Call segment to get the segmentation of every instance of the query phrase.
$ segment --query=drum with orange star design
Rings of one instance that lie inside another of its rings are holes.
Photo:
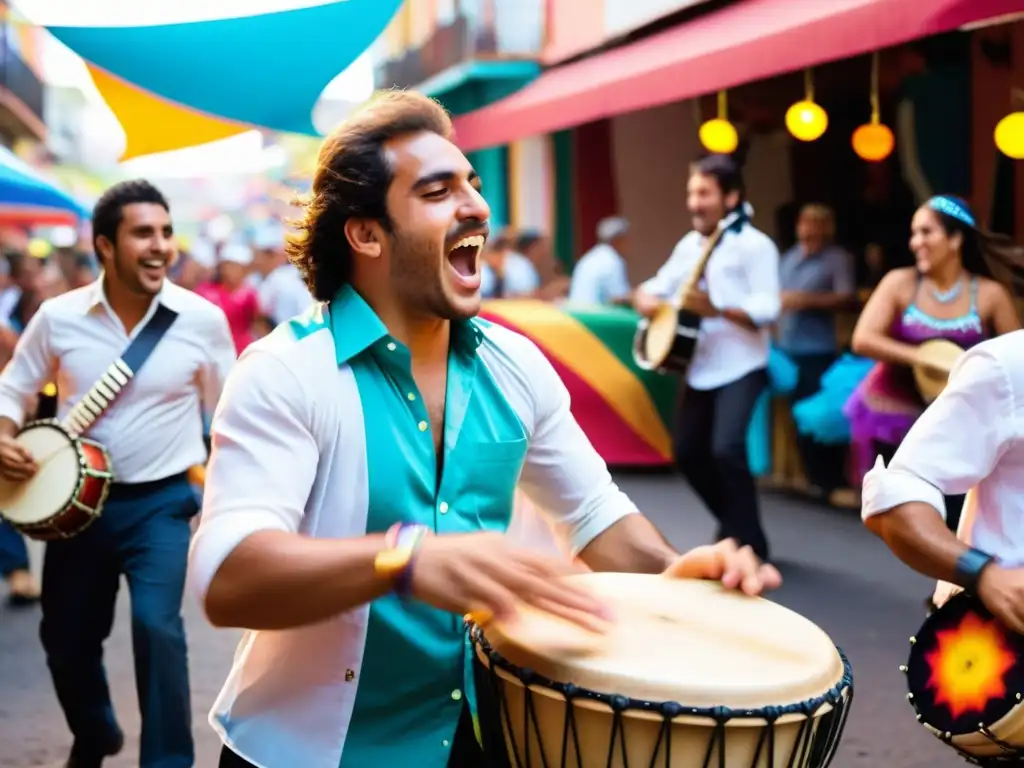
[[[920,723],[971,762],[982,765],[1020,765],[1024,755],[1024,638],[1011,631],[995,618],[975,596],[965,592],[956,595],[928,617],[917,634],[911,638],[911,651],[907,664],[900,669],[906,674],[910,700]]]

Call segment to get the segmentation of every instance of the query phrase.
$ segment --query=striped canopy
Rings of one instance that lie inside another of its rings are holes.
[[[81,204],[48,180],[6,148],[0,145],[0,225],[74,225],[90,215]]]

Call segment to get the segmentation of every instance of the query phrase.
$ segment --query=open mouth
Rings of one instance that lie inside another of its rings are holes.
[[[465,237],[458,241],[448,252],[448,260],[453,269],[460,277],[468,280],[476,277],[478,273],[479,256],[486,239],[482,233]]]

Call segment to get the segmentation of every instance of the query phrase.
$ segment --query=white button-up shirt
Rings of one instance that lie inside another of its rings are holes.
[[[1024,331],[1018,331],[986,341],[967,352],[954,368],[947,387],[914,424],[887,468],[880,459],[864,479],[862,516],[866,519],[908,502],[925,502],[945,517],[944,495],[956,495],[971,491],[960,522],[960,538],[1012,567],[1024,565],[1024,380]]]
[[[738,233],[730,229],[725,233],[709,260],[700,287],[707,291],[711,302],[718,309],[741,309],[761,328],[755,332],[722,317],[705,318],[702,322],[695,356],[688,370],[688,385],[699,390],[715,389],[736,381],[751,372],[767,366],[769,351],[769,325],[779,318],[781,307],[779,280],[779,252],[773,241],[766,235],[746,222]],[[640,287],[645,293],[667,300],[673,300],[676,293],[690,277],[704,249],[706,238],[693,230],[679,241],[668,260],[655,275]]]
[[[14,356],[0,375],[0,415],[23,426],[38,392],[48,381],[56,381],[60,400],[58,417],[62,419],[123,352],[156,311],[158,301],[180,314],[142,367],[86,435],[104,445],[111,458],[116,482],[135,483],[151,481],[174,475],[206,460],[202,406],[212,411],[236,356],[224,312],[203,298],[167,281],[143,319],[129,336],[108,303],[101,280],[45,301],[28,324],[15,349]]]
[[[283,325],[246,349],[231,376],[213,423],[214,448],[206,477],[201,523],[192,544],[190,581],[201,602],[222,562],[242,540],[259,530],[276,530],[329,539],[365,536],[369,501],[366,418],[351,365],[337,362],[335,342],[318,304],[304,316]],[[364,605],[326,621],[290,630],[246,632],[227,682],[211,714],[211,723],[228,745],[256,765],[338,768],[353,714],[364,657],[370,606]],[[482,341],[476,353],[520,419],[529,441],[519,486],[552,516],[556,528],[575,554],[621,517],[637,512],[636,507],[614,483],[606,467],[571,414],[568,392],[550,363],[529,339],[502,327],[481,322]]]
[[[599,243],[582,256],[573,269],[569,297],[570,301],[585,303],[607,304],[629,297],[631,290],[625,259],[609,243]]]

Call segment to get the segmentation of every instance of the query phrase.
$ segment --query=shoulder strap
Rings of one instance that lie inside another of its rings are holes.
[[[75,435],[81,435],[91,427],[109,407],[147,360],[167,331],[178,317],[178,313],[160,303],[150,319],[131,342],[119,358],[112,363],[100,378],[72,409],[64,421],[64,426]]]

